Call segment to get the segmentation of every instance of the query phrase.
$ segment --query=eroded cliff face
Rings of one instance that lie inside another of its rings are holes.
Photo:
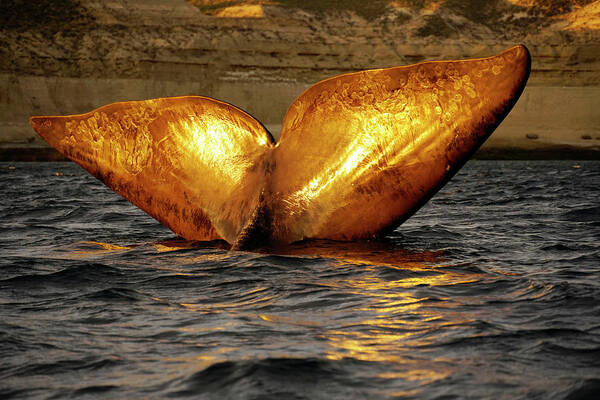
[[[600,48],[600,1],[578,0],[421,0],[371,1],[369,7],[358,8],[357,1],[301,1],[137,0],[44,0],[36,2],[10,2],[0,6],[0,148],[44,146],[28,124],[29,116],[82,113],[111,102],[183,95],[204,95],[230,102],[246,110],[268,126],[276,136],[286,110],[295,97],[313,83],[334,75],[364,69],[388,67],[425,61],[489,56],[517,43],[528,45],[533,57],[532,74],[527,88],[514,110],[486,144],[487,148],[512,148],[531,149],[569,147],[600,150]]]

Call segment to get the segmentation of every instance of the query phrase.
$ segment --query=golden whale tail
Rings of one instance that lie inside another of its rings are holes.
[[[524,46],[516,46],[493,57],[469,60],[429,62],[414,65],[350,73],[322,81],[309,88],[294,101],[284,118],[281,136],[277,144],[261,123],[245,112],[229,104],[206,97],[193,96],[115,103],[81,115],[30,118],[33,128],[50,144],[128,200],[184,238],[192,240],[224,239],[238,249],[289,243],[310,238],[349,240],[368,238],[389,232],[411,216],[454,175],[508,114],[523,90],[530,71],[530,54]]]

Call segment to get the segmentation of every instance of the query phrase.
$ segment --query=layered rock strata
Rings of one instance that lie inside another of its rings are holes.
[[[27,123],[30,116],[82,113],[111,102],[183,95],[205,95],[229,102],[246,110],[268,126],[275,136],[288,106],[307,86],[331,76],[358,70],[388,67],[430,60],[458,59],[493,55],[516,43],[528,45],[533,57],[532,73],[526,90],[515,108],[483,148],[501,155],[508,149],[518,149],[526,153],[532,150],[585,150],[594,157],[600,147],[600,1],[545,1],[513,0],[421,1],[413,0],[386,2],[379,13],[363,15],[352,8],[333,10],[291,8],[287,2],[236,1],[227,3],[177,0],[47,0],[30,3],[13,2],[0,7],[0,144],[4,159],[24,157],[25,149],[46,147]],[[39,152],[48,158],[48,149]]]

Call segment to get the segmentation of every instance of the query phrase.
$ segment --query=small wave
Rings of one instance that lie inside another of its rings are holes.
[[[93,385],[89,386],[83,387],[73,391],[72,394],[73,397],[86,396],[94,396],[101,395],[119,388],[119,386],[111,385]]]
[[[56,285],[67,285],[72,287],[81,284],[96,283],[103,280],[113,279],[124,274],[121,270],[104,264],[87,262],[83,264],[74,264],[55,272],[47,273],[22,274],[6,279],[0,280],[0,287],[4,286],[13,288],[18,287],[26,287]],[[60,262],[64,265],[66,261]]]
[[[543,246],[539,248],[541,249],[539,250],[546,251],[568,252],[577,250],[577,247],[573,245],[567,245],[563,243],[553,243],[555,244],[547,245],[541,245]]]
[[[5,379],[9,377],[20,376],[26,376],[55,375],[76,372],[86,372],[112,368],[123,364],[125,362],[122,359],[114,357],[108,358],[89,357],[81,359],[65,359],[52,362],[42,363],[38,363],[30,362],[30,363],[6,372],[3,377]]]
[[[177,289],[183,289],[192,287],[196,287],[206,281],[208,276],[206,273],[194,272],[196,273],[186,273],[182,272],[177,274],[167,274],[153,277],[140,281],[136,283],[139,287],[148,288]]]
[[[148,299],[150,296],[145,295],[135,290],[131,289],[117,287],[113,287],[104,289],[83,295],[78,298],[81,300],[90,300],[114,302],[135,302]]]
[[[13,389],[0,387],[0,398],[7,400],[14,398],[29,398],[33,395],[33,391],[28,389]]]
[[[212,399],[235,398],[294,399],[362,398],[369,397],[366,392],[370,385],[364,382],[358,383],[351,378],[366,363],[351,359],[336,361],[312,358],[301,359],[289,358],[268,358],[259,360],[231,361],[219,362],[187,377],[174,380],[171,385],[177,388],[169,393],[169,397],[199,397]],[[378,383],[374,379],[373,386]]]
[[[570,221],[581,222],[587,222],[596,221],[596,222],[600,221],[600,206],[586,206],[565,212],[561,215],[566,219]]]
[[[434,268],[412,268],[409,264],[406,268],[385,266],[378,267],[375,272],[378,277],[385,281],[396,281],[406,279],[415,279],[439,276],[444,274],[446,271],[441,271]]]
[[[486,321],[482,326],[487,328],[494,327],[502,331],[498,333],[470,335],[451,339],[421,346],[425,348],[436,348],[440,347],[447,348],[459,348],[473,346],[478,344],[487,343],[495,345],[502,345],[503,341],[520,341],[525,340],[529,341],[536,340],[576,336],[581,337],[589,334],[584,331],[576,329],[547,328],[541,329],[531,329],[507,330],[499,325],[492,324]]]
[[[262,264],[269,267],[274,267],[285,266],[285,268],[302,268],[302,267],[314,265],[314,260],[310,258],[304,257],[293,256],[272,254],[270,255],[265,255],[251,259],[251,264],[253,265]]]
[[[31,338],[30,335],[26,335],[27,330],[22,327],[13,326],[7,327],[3,326],[0,332],[0,355],[12,354],[16,354],[28,351],[42,352],[56,349],[55,345]]]
[[[566,395],[565,400],[583,400],[596,399],[600,398],[600,379],[594,378],[583,380],[576,388]]]
[[[579,341],[581,346],[577,347],[558,344],[553,342],[547,342],[543,341],[536,346],[536,350],[540,353],[545,354],[553,354],[559,357],[573,357],[578,358],[579,363],[585,366],[600,366],[600,346],[592,346],[588,343],[582,343],[584,338]],[[589,334],[585,336],[589,337]]]

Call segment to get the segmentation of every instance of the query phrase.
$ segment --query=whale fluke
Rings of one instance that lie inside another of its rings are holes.
[[[232,105],[208,97],[192,96],[114,103],[82,115],[31,118],[32,127],[50,144],[128,200],[184,238],[191,240],[224,239],[239,250],[312,239],[355,240],[381,235],[395,228],[413,214],[454,175],[508,114],[523,90],[530,71],[530,54],[524,46],[516,46],[496,56],[469,60],[427,62],[415,65],[357,72],[330,78],[310,87],[293,102],[286,114],[278,144],[256,119]]]

